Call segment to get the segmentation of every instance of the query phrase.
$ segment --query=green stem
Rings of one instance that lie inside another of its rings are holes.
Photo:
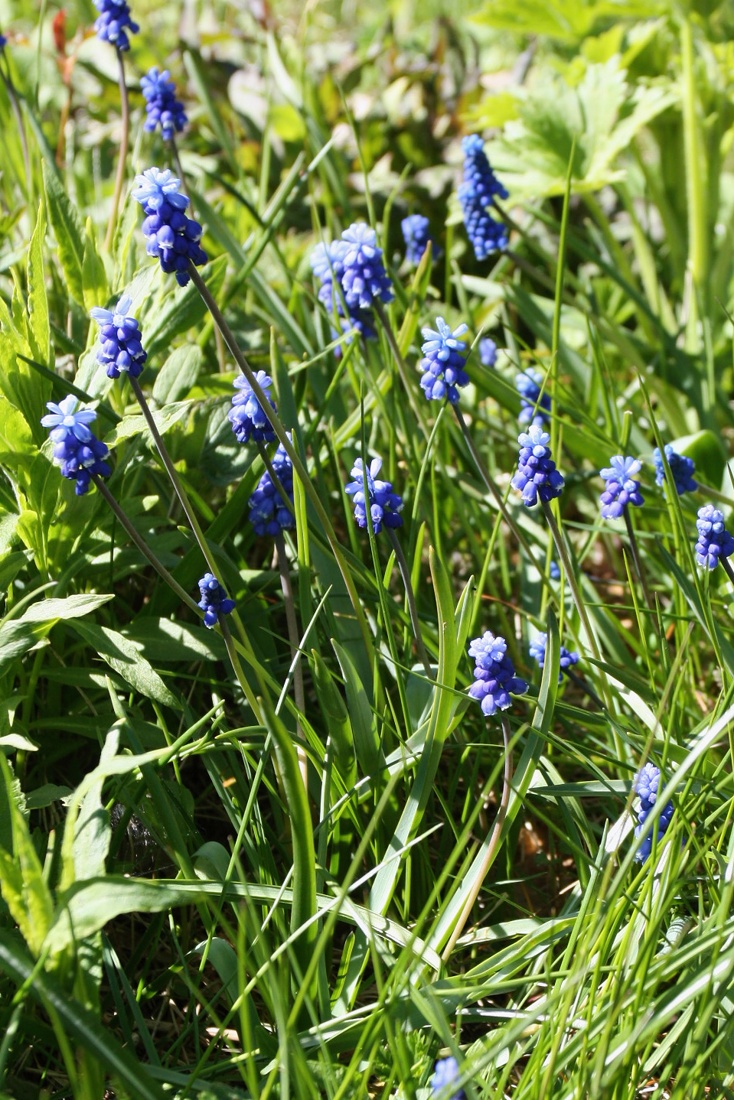
[[[624,516],[631,553],[637,575],[641,585],[647,606],[653,616],[655,612],[655,604],[648,586],[642,563],[636,538],[629,513],[625,506],[624,512]]]
[[[133,542],[147,560],[165,582],[185,604],[200,617],[201,611],[196,602],[178,583],[160,561],[134,527],[127,515],[111,493],[102,479],[96,475],[92,475],[92,480]]]
[[[388,536],[393,547],[401,576],[405,589],[417,652],[425,671],[426,676],[430,679],[432,675],[431,665],[422,639],[416,602],[411,580],[410,570],[401,545],[394,530],[388,528]]]
[[[470,916],[487,874],[494,860],[501,837],[509,803],[513,770],[510,746],[511,734],[508,718],[504,714],[501,718],[501,725],[504,744],[504,769],[502,793],[500,803],[486,851],[471,891],[464,904],[450,937],[442,954],[442,961],[447,962]]]
[[[367,623],[352,576],[328,515],[321,501],[306,467],[288,436],[284,427],[250,367],[220,309],[194,265],[189,263],[189,274],[213,318],[238,366],[244,375],[276,435],[290,459],[294,469],[321,523],[345,584],[362,636],[366,653],[370,656],[372,649],[370,636]]]
[[[708,270],[708,239],[705,194],[705,187],[707,180],[707,167],[702,138],[702,124],[698,117],[692,28],[690,20],[684,16],[681,23],[681,58],[683,74],[683,91],[682,102],[688,220],[688,270],[692,284],[691,288],[686,336],[687,350],[694,352],[700,349],[700,339],[698,331],[699,305],[698,296],[705,293]]]
[[[117,47],[117,52],[119,71],[119,83],[121,103],[122,138],[119,151],[117,169],[111,209],[105,240],[105,247],[108,251],[111,249],[117,220],[117,216],[124,183],[129,142],[130,120],[128,91],[125,76],[123,52]]]
[[[720,561],[730,581],[734,584],[734,569],[732,565],[727,557],[720,557]]]
[[[18,128],[22,151],[29,202],[32,194],[32,180],[29,151],[26,132],[18,98],[9,70],[6,74],[4,67],[0,67],[0,75],[5,85],[13,114]]]
[[[284,537],[280,532],[275,538],[275,544],[281,581],[292,662],[294,662],[293,677],[294,696],[296,705],[300,713],[305,713],[305,699],[301,664],[300,637],[296,615],[294,597]],[[308,759],[303,746],[297,745],[298,762],[304,788],[308,791]],[[303,734],[301,723],[297,721],[296,730],[297,738],[301,741]]]

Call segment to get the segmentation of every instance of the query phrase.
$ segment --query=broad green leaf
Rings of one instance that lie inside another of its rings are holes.
[[[109,297],[109,287],[104,264],[97,249],[96,237],[92,218],[87,218],[84,237],[82,269],[84,307],[87,311],[97,306],[104,306]]]
[[[72,882],[103,876],[111,838],[111,832],[109,815],[102,802],[105,764],[117,754],[119,742],[119,728],[114,728],[108,733],[101,753],[99,775],[86,793],[76,815],[72,815],[71,808],[67,818],[64,841],[64,864],[62,886],[69,886]],[[67,830],[71,837],[71,842],[67,847]],[[72,858],[68,859],[69,848]]]
[[[74,622],[73,628],[99,655],[107,664],[141,694],[157,702],[178,709],[178,701],[158,674],[132,643],[116,630],[90,623]]]
[[[20,621],[8,621],[0,624],[0,675],[4,674],[14,660],[22,656],[35,646],[42,637],[43,631],[41,624],[36,624]]]
[[[77,212],[64,191],[57,175],[49,169],[44,160],[43,165],[43,175],[49,216],[58,247],[59,257],[70,294],[80,305],[84,307],[83,279],[84,243],[82,226]]]
[[[155,380],[152,395],[160,407],[183,398],[195,384],[203,363],[203,352],[197,344],[187,344],[172,352],[163,365]]]
[[[153,310],[148,310],[141,325],[144,333],[144,344],[151,359],[161,353],[168,353],[172,342],[178,336],[200,325],[207,312],[204,304],[193,282],[184,288],[178,287],[173,277],[160,274],[159,279],[164,281]],[[216,297],[223,283],[227,265],[227,257],[223,254],[207,265],[203,276],[211,293]]]
[[[332,637],[331,641],[345,681],[345,690],[354,741],[354,749],[362,774],[371,775],[378,766],[380,758],[380,747],[376,719],[371,708],[368,695],[349,653],[336,639]]]
[[[51,345],[49,313],[46,286],[43,248],[46,230],[46,218],[43,201],[39,205],[37,218],[28,253],[26,271],[28,294],[28,333],[32,356],[45,365],[49,365]],[[49,388],[40,375],[34,375],[39,390],[45,390]]]
[[[38,955],[53,918],[53,902],[44,878],[41,864],[34,847],[25,819],[18,806],[14,791],[14,779],[4,755],[0,752],[0,776],[4,789],[4,804],[9,813],[12,838],[12,851],[0,847],[0,891],[33,955]]]
[[[114,598],[113,594],[96,594],[90,593],[76,595],[64,598],[51,598],[38,601],[30,605],[16,622],[31,623],[47,623],[61,619],[66,620],[77,618],[90,614]]]
[[[142,414],[132,414],[124,417],[106,437],[106,443],[111,447],[123,440],[134,436],[145,435],[152,447],[153,441],[146,421]],[[160,409],[151,411],[158,430],[162,435],[191,412],[193,406],[191,401],[181,401],[167,405]]]

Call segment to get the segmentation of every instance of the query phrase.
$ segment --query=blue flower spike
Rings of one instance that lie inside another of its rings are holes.
[[[552,406],[550,394],[542,389],[544,379],[542,373],[536,369],[529,369],[522,372],[517,376],[515,384],[521,398],[521,407],[518,419],[519,424],[536,424],[542,427],[549,423]]]
[[[489,337],[482,337],[478,343],[479,358],[481,365],[487,368],[495,368],[497,360],[497,346],[494,340]]]
[[[346,245],[341,258],[342,266],[341,283],[346,303],[349,310],[372,308],[376,302],[389,303],[394,296],[390,279],[385,269],[382,250],[377,245],[376,233],[367,223],[354,223],[342,233],[342,240]]]
[[[693,460],[676,452],[671,444],[667,444],[664,448],[665,455],[676,490],[679,496],[689,492],[695,492],[698,488],[698,484],[693,477],[695,470],[695,464]],[[661,453],[659,448],[655,448],[653,455],[656,473],[656,483],[659,487],[665,484],[665,470]]]
[[[436,258],[437,250],[430,234],[430,225],[428,217],[418,214],[412,214],[401,220],[401,228],[406,248],[405,260],[414,267],[418,265],[427,247],[432,245],[432,256]]]
[[[154,132],[159,126],[164,140],[169,141],[174,138],[176,132],[182,132],[188,121],[183,105],[176,97],[174,84],[170,79],[169,70],[160,71],[154,66],[141,80],[141,89],[146,102],[146,120],[143,128],[148,132]]]
[[[140,203],[146,215],[143,225],[147,254],[159,259],[164,273],[175,274],[178,284],[185,287],[190,280],[188,265],[201,266],[207,262],[207,256],[199,244],[203,231],[200,224],[187,216],[185,212],[189,204],[189,198],[180,192],[180,181],[169,169],[163,170],[154,167],[135,177],[136,188],[132,191],[133,198]]]
[[[542,632],[530,643],[529,650],[530,656],[537,661],[540,669],[544,669],[547,646],[547,633]],[[562,682],[564,674],[568,673],[572,667],[579,663],[580,658],[578,652],[570,651],[565,647],[561,646],[560,651],[558,683]]]
[[[506,710],[512,705],[511,694],[517,695],[526,693],[528,686],[527,682],[516,676],[513,662],[507,653],[507,644],[504,638],[486,631],[481,638],[474,639],[470,644],[468,652],[475,662],[474,676],[475,682],[469,687],[469,694],[480,702],[483,713],[488,716],[494,715],[497,710]]]
[[[130,47],[128,32],[135,34],[139,32],[139,25],[132,20],[129,4],[124,0],[94,0],[95,7],[99,13],[94,25],[97,36],[102,41],[106,41],[121,51],[128,51]]]
[[[513,488],[521,492],[523,503],[531,508],[539,502],[546,503],[560,496],[565,483],[552,458],[550,446],[550,437],[538,424],[532,424],[527,433],[521,433],[518,438],[520,449],[518,461],[518,470],[511,482]]]
[[[659,790],[662,785],[660,769],[650,763],[646,763],[635,778],[634,785],[634,790],[640,798],[640,807],[637,812],[638,824],[635,828],[635,836],[639,837],[643,829],[644,824],[656,803]],[[671,800],[663,809],[657,822],[657,838],[658,842],[662,839],[669,826],[673,813],[673,804]],[[635,854],[635,859],[639,862],[645,862],[651,853],[653,837],[650,833],[645,838]]]
[[[207,628],[213,628],[219,621],[221,616],[230,614],[236,606],[234,601],[228,597],[223,587],[213,574],[207,572],[198,583],[200,591],[200,599],[197,604],[204,612],[204,623]]]
[[[54,445],[53,455],[55,464],[59,466],[62,476],[76,482],[75,490],[77,495],[84,495],[88,490],[93,476],[108,477],[112,470],[106,460],[109,454],[107,446],[95,437],[89,426],[97,417],[93,409],[77,409],[77,400],[72,394],[58,403],[48,402],[46,406],[49,411],[41,420],[42,425],[50,430],[50,438]]]
[[[618,455],[610,458],[610,466],[601,470],[600,475],[606,482],[605,491],[600,495],[601,513],[603,519],[617,519],[624,515],[628,504],[639,507],[644,504],[644,499],[640,491],[640,483],[633,478],[642,469],[642,464],[638,459]]]
[[[377,338],[369,308],[347,307],[347,314],[345,314],[342,280],[344,273],[344,258],[349,247],[346,241],[338,240],[328,244],[320,243],[313,249],[310,260],[314,275],[321,283],[317,296],[330,315],[338,319],[341,332],[347,332],[354,327],[364,340]],[[336,338],[339,333],[332,328],[332,338]],[[350,344],[353,337],[351,335],[345,342]]]
[[[234,380],[233,385],[237,391],[232,398],[228,416],[235,436],[239,442],[245,444],[252,440],[256,442],[271,442],[277,437],[258,399],[255,395],[247,379],[243,376],[239,376]],[[265,371],[256,371],[255,378],[264,392],[273,411],[277,411],[269,392],[273,381]]]
[[[724,562],[734,551],[734,538],[726,528],[723,513],[711,504],[707,504],[698,510],[696,523],[698,538],[695,547],[696,560],[698,565],[711,571],[715,569],[720,561]]]
[[[90,311],[90,315],[100,327],[99,345],[96,356],[98,362],[105,367],[108,377],[116,379],[124,372],[136,379],[142,371],[147,355],[142,345],[139,322],[128,314],[133,300],[125,294],[120,300],[113,311],[94,306]]]
[[[266,536],[275,537],[285,530],[294,530],[296,525],[294,516],[286,504],[268,469],[266,470],[249,500],[249,518],[257,534],[262,537]],[[289,501],[293,505],[293,472],[291,460],[281,443],[271,461],[272,469]]]
[[[455,1057],[451,1056],[436,1061],[431,1081],[432,1094],[436,1096],[440,1094],[447,1100],[464,1100],[465,1096],[464,1090],[460,1088],[449,1096],[446,1090],[457,1084],[460,1076],[459,1064]]]
[[[394,529],[403,525],[403,519],[399,513],[403,506],[402,498],[392,491],[392,483],[383,481],[378,478],[382,465],[382,459],[376,456],[365,471],[362,459],[357,458],[351,471],[352,481],[346,485],[345,492],[353,498],[354,516],[359,527],[366,528],[368,524],[367,517],[368,508],[374,534],[378,535],[383,526]]]
[[[495,176],[484,151],[484,143],[478,135],[467,135],[462,142],[462,148],[465,155],[463,181],[458,190],[458,195],[468,236],[477,260],[482,261],[488,258],[492,253],[506,250],[508,243],[508,234],[504,224],[492,218],[487,209],[495,197],[508,198],[508,193]]]
[[[420,384],[428,400],[447,400],[452,404],[458,403],[460,395],[457,387],[462,387],[468,385],[469,377],[464,368],[466,357],[466,342],[459,339],[467,330],[467,324],[461,324],[453,331],[441,316],[436,318],[437,330],[426,327],[421,330],[425,341],[422,346],[423,358],[420,365],[422,373]]]

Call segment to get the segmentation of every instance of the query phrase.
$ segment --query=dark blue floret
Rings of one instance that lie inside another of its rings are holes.
[[[661,785],[660,769],[651,763],[646,763],[636,777],[633,786],[640,799],[640,808],[637,812],[638,824],[635,829],[635,836],[639,837],[645,822],[656,803],[659,789]],[[657,838],[658,842],[662,839],[670,823],[673,813],[673,804],[671,800],[663,809],[657,821]],[[635,859],[640,862],[646,861],[652,850],[653,835],[649,834],[643,841],[635,855]]]
[[[155,66],[141,80],[141,87],[146,103],[146,120],[143,129],[152,133],[159,125],[164,139],[171,140],[177,132],[182,132],[188,121],[183,105],[176,97],[174,84],[170,79],[170,74],[168,70],[159,71]]]
[[[559,496],[564,486],[564,479],[557,469],[551,455],[550,445],[550,437],[539,425],[533,424],[526,433],[521,433],[517,440],[521,446],[518,461],[518,470],[511,482],[512,486],[522,493],[523,503],[530,507],[534,506],[539,500],[545,503]]]
[[[271,442],[277,437],[258,399],[244,375],[235,379],[233,384],[237,391],[232,398],[232,406],[228,413],[234,434],[240,443],[248,443],[251,439],[257,442]],[[265,393],[272,409],[276,412],[276,406],[268,394],[272,384],[272,379],[263,371],[258,371],[254,376]]]
[[[539,634],[530,644],[529,649],[530,656],[536,660],[540,668],[544,668],[547,644],[547,633],[544,632]],[[560,651],[558,683],[562,683],[563,675],[579,662],[579,654],[574,651],[569,651],[561,645]]]
[[[480,362],[484,367],[491,368],[495,367],[497,359],[497,344],[489,337],[484,337],[479,340],[478,346]]]
[[[492,218],[487,209],[494,197],[507,198],[508,193],[495,176],[489,164],[481,138],[477,135],[469,135],[462,140],[462,148],[465,154],[463,182],[458,189],[458,195],[468,236],[478,260],[484,260],[494,252],[506,250],[508,242],[508,235],[505,225]]]
[[[283,531],[295,529],[295,519],[292,511],[288,508],[278,487],[273,480],[270,471],[265,471],[249,501],[250,520],[258,535],[275,537]],[[270,463],[282,490],[293,505],[293,472],[291,460],[281,443]]]
[[[610,467],[601,470],[600,475],[606,482],[605,490],[600,497],[602,518],[615,519],[623,515],[628,504],[640,507],[645,503],[640,490],[639,482],[633,479],[633,475],[641,471],[642,465],[640,461],[631,457],[618,456],[610,458]]]
[[[430,225],[428,217],[418,214],[413,214],[401,220],[401,227],[406,247],[406,260],[409,264],[418,265],[427,247],[432,244],[432,252],[435,258],[437,250],[430,234]]]
[[[514,664],[507,653],[507,644],[504,638],[486,631],[482,637],[473,640],[470,644],[468,652],[475,662],[474,676],[475,682],[469,687],[469,694],[480,702],[483,713],[489,717],[499,710],[509,709],[512,702],[510,694],[524,694],[527,690],[528,686],[526,681],[515,676]]]
[[[435,1064],[434,1071],[431,1081],[431,1087],[434,1097],[458,1082],[460,1075],[459,1065],[455,1057],[451,1056],[437,1060]],[[460,1088],[450,1096],[446,1096],[446,1100],[464,1100],[465,1096],[464,1090]]]
[[[342,233],[342,240],[347,246],[343,251],[341,259],[342,267],[341,284],[346,304],[350,312],[359,309],[369,309],[378,301],[385,303],[390,302],[394,297],[390,280],[385,269],[381,250],[377,245],[375,231],[365,223],[355,223]]]
[[[76,482],[76,495],[82,495],[87,492],[93,476],[108,477],[112,470],[106,460],[109,455],[108,447],[95,437],[89,426],[96,418],[96,412],[88,409],[76,409],[77,399],[70,395],[57,404],[49,401],[46,406],[50,411],[41,420],[42,425],[50,429],[50,438],[54,444],[54,462],[59,466],[62,476]]]
[[[542,426],[549,423],[552,405],[550,394],[542,389],[544,379],[542,373],[536,369],[529,369],[518,374],[515,384],[521,398],[521,408],[517,419],[521,425],[530,423]]]
[[[421,330],[425,341],[422,346],[423,358],[419,367],[423,372],[420,383],[428,400],[446,400],[455,405],[460,397],[457,387],[468,385],[469,377],[464,368],[466,356],[466,343],[458,338],[467,331],[467,325],[461,324],[453,332],[442,317],[437,317],[437,331],[426,327]]]
[[[682,495],[687,492],[695,492],[698,488],[698,484],[693,477],[695,469],[695,463],[691,458],[678,454],[670,443],[664,447],[665,454],[678,495]],[[662,486],[665,481],[665,470],[661,453],[659,448],[655,448],[653,456],[656,470],[656,484]]]
[[[402,526],[403,520],[399,513],[403,506],[402,498],[391,490],[393,484],[377,479],[382,466],[382,459],[376,458],[371,461],[369,468],[365,472],[362,459],[357,459],[351,471],[351,476],[354,480],[346,485],[345,492],[353,497],[354,515],[359,527],[367,528],[367,511],[368,507],[374,533],[378,534],[384,525],[389,528],[396,528]]]
[[[142,345],[138,321],[127,314],[133,302],[126,294],[112,311],[97,307],[90,309],[90,315],[100,326],[99,345],[96,356],[98,362],[105,367],[108,377],[117,379],[122,371],[137,379],[142,371],[147,355]]]
[[[719,563],[720,559],[727,558],[734,552],[734,537],[726,529],[723,513],[712,505],[708,504],[699,509],[696,525],[698,533],[698,539],[695,546],[695,554],[698,565],[709,570],[715,569]]]
[[[94,0],[95,6],[100,14],[94,24],[96,33],[100,40],[109,42],[121,51],[129,51],[130,45],[127,31],[134,34],[139,32],[139,25],[131,20],[130,8],[126,0]]]
[[[4,34],[0,33],[0,50],[1,50],[6,46],[7,42],[7,38]]]
[[[207,572],[198,583],[201,597],[197,604],[204,612],[204,623],[206,627],[213,628],[222,616],[231,613],[235,607],[235,602],[227,596],[225,590],[213,574]]]
[[[190,279],[188,268],[189,262],[199,267],[207,262],[207,257],[199,243],[203,231],[200,224],[187,216],[185,212],[189,204],[189,198],[180,192],[180,181],[167,169],[150,168],[135,178],[136,186],[132,193],[134,199],[142,205],[146,216],[143,225],[147,254],[160,260],[162,270],[166,273],[174,273],[180,286],[186,286]]]

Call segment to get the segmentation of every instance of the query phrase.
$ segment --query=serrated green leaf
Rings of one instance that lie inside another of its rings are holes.
[[[52,172],[44,160],[43,165],[43,175],[49,216],[58,247],[59,257],[70,294],[80,305],[84,307],[83,279],[84,243],[82,226],[76,210],[72,205],[62,187],[56,174]]]

